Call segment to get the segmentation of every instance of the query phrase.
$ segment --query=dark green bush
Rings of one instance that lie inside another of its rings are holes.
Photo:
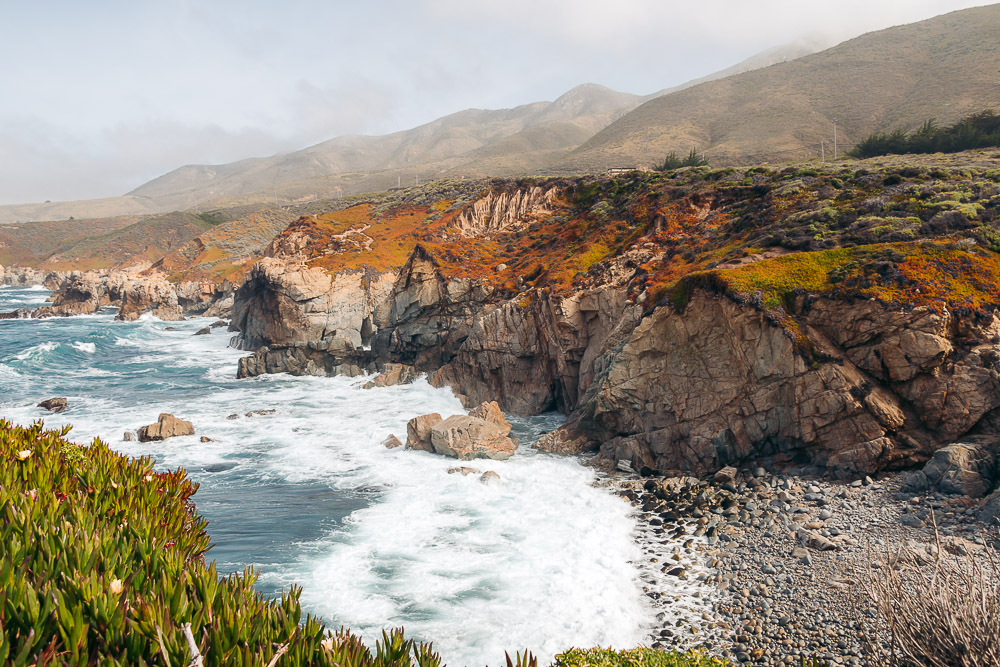
[[[1000,117],[990,109],[964,118],[949,127],[937,127],[933,120],[926,121],[916,132],[909,133],[900,128],[889,133],[876,132],[860,142],[849,154],[858,158],[865,158],[893,154],[932,153],[938,152],[949,153],[979,148],[1000,146]]]

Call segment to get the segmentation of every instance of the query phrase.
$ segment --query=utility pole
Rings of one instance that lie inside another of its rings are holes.
[[[837,125],[837,121],[835,118],[833,122],[834,124],[834,161],[836,161],[838,157],[838,148]]]
[[[825,141],[821,141],[821,161],[824,165],[825,163]]]
[[[401,186],[401,176],[398,175],[397,178],[397,188],[400,188]]]

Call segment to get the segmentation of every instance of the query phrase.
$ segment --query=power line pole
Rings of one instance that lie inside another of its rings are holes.
[[[825,163],[825,141],[821,141],[821,161],[824,165]]]
[[[838,148],[837,125],[837,121],[838,120],[834,119],[834,161],[836,161],[838,157]]]

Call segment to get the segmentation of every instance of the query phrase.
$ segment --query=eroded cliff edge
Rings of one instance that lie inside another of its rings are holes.
[[[702,473],[733,463],[765,458],[808,465],[846,475],[916,465],[960,437],[997,435],[1000,265],[990,242],[1000,191],[984,170],[934,179],[861,169],[808,175],[757,170],[497,185],[465,205],[434,204],[372,216],[370,210],[343,214],[340,220],[301,220],[279,237],[235,297],[233,322],[256,353],[240,362],[241,377],[270,372],[350,375],[378,371],[386,363],[404,363],[426,373],[433,384],[452,387],[468,405],[496,399],[508,413],[531,414],[554,409],[569,414],[568,423],[538,445],[559,452],[599,451],[612,461]],[[377,253],[390,242],[409,253],[397,269]],[[967,201],[941,205],[944,193],[957,186],[970,193]]]

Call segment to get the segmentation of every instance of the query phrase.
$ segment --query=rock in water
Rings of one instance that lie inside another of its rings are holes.
[[[491,485],[502,484],[502,480],[500,476],[496,472],[492,471],[486,471],[480,478],[480,482],[487,485]]]
[[[379,374],[371,381],[364,384],[363,388],[368,389],[379,387],[385,387],[411,383],[417,378],[418,374],[413,366],[396,363],[386,363]]]
[[[488,402],[484,402],[469,412],[469,416],[484,420],[499,427],[503,435],[507,436],[511,430],[511,426],[504,416],[496,400]]]
[[[131,431],[126,431],[123,435],[123,441],[135,441],[136,438],[134,433]]]
[[[431,439],[431,431],[432,427],[441,422],[442,418],[440,414],[436,413],[416,417],[410,420],[407,425],[407,434],[406,449],[412,449],[424,451],[433,452],[434,448]]]
[[[391,434],[383,441],[382,445],[388,449],[398,448],[404,445],[395,434]]]
[[[211,327],[203,327],[193,334],[194,335],[207,335],[211,333]]]
[[[430,430],[430,440],[436,453],[465,460],[471,460],[477,458],[488,458],[498,460],[507,460],[516,450],[518,445],[516,441],[506,436],[506,431],[496,424],[477,417],[455,415],[434,425]]]
[[[142,442],[159,441],[170,437],[192,435],[195,433],[193,426],[191,422],[179,419],[173,415],[168,413],[163,413],[159,415],[157,423],[142,427],[138,430],[138,439]]]
[[[56,413],[66,410],[68,406],[66,397],[58,397],[45,400],[38,404],[37,406]]]
[[[478,475],[482,472],[476,468],[466,467],[454,467],[447,470],[448,474],[460,474],[464,477],[470,474]]]

